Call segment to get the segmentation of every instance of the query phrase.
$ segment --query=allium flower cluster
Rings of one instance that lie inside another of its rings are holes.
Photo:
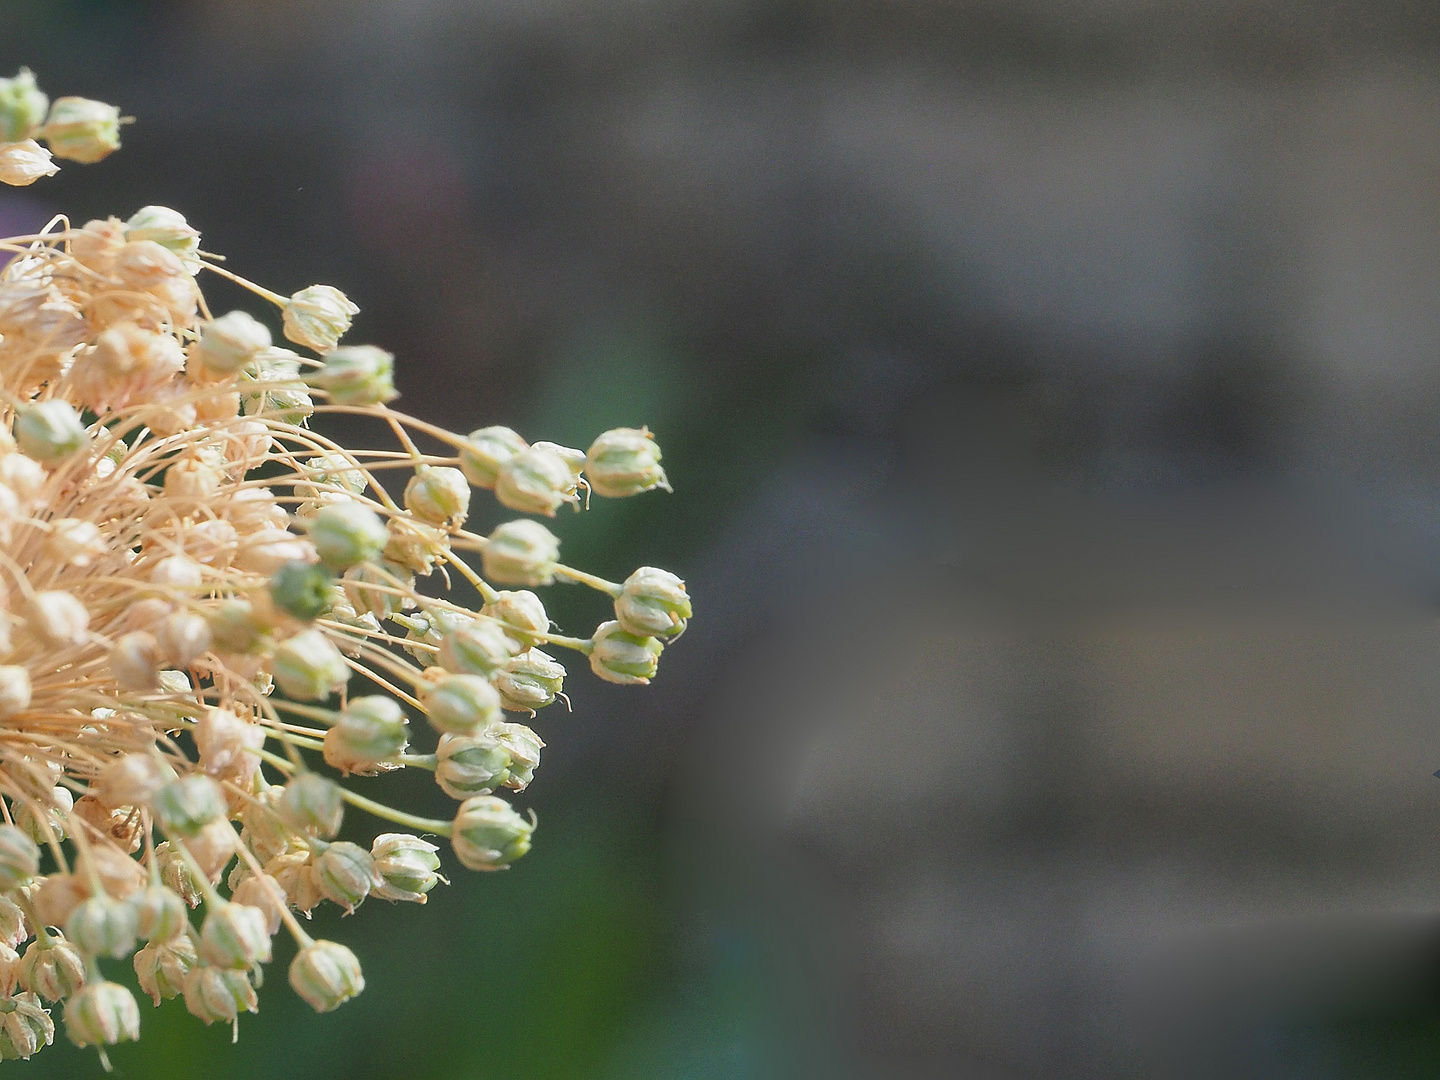
[[[502,870],[528,851],[536,822],[505,799],[532,782],[544,742],[525,722],[564,695],[565,668],[548,649],[578,651],[604,681],[644,684],[692,613],[683,581],[651,566],[616,584],[564,565],[558,539],[539,521],[522,517],[481,536],[464,527],[475,487],[517,512],[548,517],[595,494],[619,497],[668,486],[654,439],[644,428],[602,432],[588,452],[525,439],[503,426],[457,435],[392,410],[394,357],[375,346],[340,344],[357,309],[338,289],[316,285],[285,298],[239,277],[200,252],[198,233],[174,210],[149,206],[132,215],[0,241],[0,475],[0,1057],[28,1057],[54,1038],[47,1002],[63,1002],[66,1033],[79,1046],[138,1038],[140,1016],[130,992],[101,973],[100,958],[128,959],[154,1002],[178,996],[207,1025],[256,1010],[260,970],[282,925],[299,943],[289,982],[316,1010],[331,1010],[364,988],[359,962],[343,944],[312,940],[296,918],[329,901],[351,913],[369,897],[420,903],[442,878],[439,837],[465,868]],[[59,156],[92,161],[113,131],[113,109],[48,103],[26,71],[0,84],[0,152],[41,135]],[[458,807],[450,820],[424,819],[346,790],[343,779],[407,768],[429,769]],[[614,599],[614,617],[585,639],[556,633],[536,589],[557,582],[588,585]],[[333,412],[377,418],[394,435],[393,447],[346,448],[319,431]],[[203,270],[234,280],[279,311],[211,313],[196,281]],[[350,807],[412,832],[381,832],[368,847],[335,838]],[[479,593],[476,611],[445,595],[454,574]],[[275,343],[275,326],[298,351]]]

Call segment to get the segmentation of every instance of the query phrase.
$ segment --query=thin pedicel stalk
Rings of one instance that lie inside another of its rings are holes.
[[[295,916],[328,901],[352,910],[368,897],[422,904],[442,878],[437,837],[467,869],[504,870],[528,852],[536,820],[498,795],[526,791],[541,760],[538,711],[563,700],[566,671],[544,648],[576,649],[601,680],[645,684],[692,614],[683,581],[647,566],[617,584],[560,563],[560,541],[541,521],[562,509],[669,487],[657,443],[644,427],[603,431],[586,451],[527,439],[500,425],[457,434],[394,409],[394,356],[371,345],[340,345],[358,308],[337,288],[315,284],[286,298],[217,263],[180,212],[150,205],[129,216],[75,224],[59,215],[41,232],[0,241],[0,456],[0,923],[19,986],[0,1006],[31,1026],[0,1025],[0,1057],[32,1055],[54,1036],[45,1001],[63,1001],[66,1035],[97,1049],[139,1035],[139,1012],[128,990],[103,978],[96,958],[131,956],[142,988],[158,1002],[179,995],[200,1020],[232,1023],[254,1008],[270,938],[283,923],[300,945],[288,981],[317,1010],[331,1010],[364,988],[359,962],[345,946],[309,937]],[[121,117],[103,102],[47,98],[26,71],[0,82],[0,183],[26,184],[52,173],[58,160],[93,162],[118,148]],[[452,820],[426,818],[346,789],[346,777],[423,768],[458,805]],[[565,634],[551,622],[539,593],[559,580],[604,592],[614,612],[587,637]],[[204,268],[249,290],[261,310],[212,313],[196,281]],[[332,414],[376,419],[388,445],[349,449],[320,431]],[[348,806],[410,831],[376,835],[368,848],[335,839]],[[518,515],[483,537],[464,528],[477,489]],[[447,597],[452,572],[480,596],[478,611]],[[396,469],[409,476],[398,498],[379,481]]]

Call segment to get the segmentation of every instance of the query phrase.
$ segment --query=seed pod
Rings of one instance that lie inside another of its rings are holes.
[[[331,844],[313,860],[316,876],[322,894],[351,913],[380,882],[371,854],[354,843],[343,841]]]
[[[693,613],[690,599],[683,581],[672,573],[655,567],[641,567],[627,578],[614,604],[616,619],[627,632],[641,637],[649,636],[671,641],[682,633]]]
[[[493,426],[472,431],[460,449],[461,469],[466,479],[474,486],[492,490],[496,485],[500,469],[518,454],[528,449],[528,443],[512,430],[502,426]]]
[[[552,517],[561,504],[578,502],[574,475],[565,459],[553,450],[533,446],[507,460],[499,469],[495,485],[496,498],[506,507],[525,513],[534,513]]]
[[[309,523],[309,537],[321,559],[326,565],[336,570],[342,570],[377,558],[381,553],[390,535],[377,514],[367,506],[353,500],[348,500],[323,506]]]
[[[271,955],[271,938],[267,932],[269,919],[263,910],[240,903],[223,902],[212,906],[202,925],[199,950],[204,959],[217,967],[241,969],[269,962]]]
[[[419,519],[433,524],[459,526],[467,517],[470,500],[470,487],[461,471],[456,468],[420,466],[407,484],[404,493],[405,507]]]
[[[284,822],[297,832],[313,834],[328,839],[338,832],[343,816],[343,805],[341,789],[338,785],[322,776],[308,771],[293,776],[284,787],[276,803],[276,812]]]
[[[496,677],[495,685],[501,696],[502,707],[511,711],[533,712],[551,704],[562,691],[565,668],[542,650],[531,649],[510,660]]]
[[[360,310],[339,290],[327,285],[313,285],[294,293],[283,309],[283,323],[285,338],[320,353],[333,349],[341,336],[349,329],[353,317]]]
[[[451,842],[456,855],[463,865],[474,870],[495,870],[505,868],[529,851],[535,824],[523,818],[504,800],[488,795],[469,798],[462,803],[455,818]]]
[[[488,678],[492,676],[513,656],[520,650],[520,646],[503,628],[502,624],[491,618],[481,618],[446,634],[441,641],[437,659],[440,666],[452,672],[478,675]]]
[[[173,998],[182,992],[185,977],[199,962],[196,948],[190,936],[185,933],[149,944],[135,953],[133,963],[141,990],[152,998],[157,1007],[163,999]]]
[[[99,161],[120,147],[119,128],[120,120],[118,107],[72,95],[54,100],[41,134],[53,153],[60,158],[86,164]]]
[[[374,346],[344,346],[326,353],[321,368],[307,373],[306,380],[310,387],[327,392],[334,403],[347,405],[368,405],[388,402],[398,396],[393,383],[394,354]]]
[[[322,565],[298,561],[286,563],[272,575],[269,584],[269,594],[276,606],[298,619],[310,621],[325,613],[333,604],[335,595],[333,574]]]
[[[371,855],[381,883],[372,889],[372,896],[393,901],[405,900],[424,904],[427,900],[427,894],[441,878],[436,872],[441,864],[435,853],[438,849],[435,845],[409,834],[388,833],[377,836],[372,844]]]
[[[359,962],[351,951],[343,945],[327,940],[318,940],[302,948],[291,963],[289,977],[292,988],[318,1012],[330,1011],[362,992],[365,984]]]
[[[422,692],[421,701],[431,725],[441,732],[463,734],[473,733],[499,720],[501,704],[500,695],[488,681],[480,676],[460,674],[448,674]]]
[[[552,584],[559,557],[559,539],[541,523],[528,519],[521,519],[496,526],[482,552],[484,576],[495,584],[533,587]]]
[[[27,1060],[40,1049],[53,1043],[54,1025],[48,1011],[44,1009],[37,995],[22,992],[9,1000],[9,1010],[0,1015],[0,1058]]]
[[[185,837],[195,837],[204,826],[227,815],[227,808],[223,793],[217,784],[210,777],[196,773],[183,776],[166,784],[157,790],[151,800],[151,806],[158,822],[165,831]]]
[[[233,1022],[242,1008],[251,1013],[258,1010],[258,1000],[246,971],[217,967],[200,962],[183,977],[183,992],[187,1010],[208,1025],[216,1021]]]
[[[14,438],[21,452],[34,460],[47,464],[55,464],[80,450],[89,441],[85,426],[73,406],[57,398],[25,405],[17,410],[14,425]]]
[[[639,636],[629,633],[616,621],[608,621],[598,627],[592,637],[592,650],[589,657],[592,670],[600,679],[619,684],[646,684],[655,676],[663,645],[656,638]]]
[[[482,614],[500,622],[516,641],[525,646],[535,646],[539,640],[533,635],[549,632],[550,621],[540,598],[532,591],[502,591],[496,594],[496,598],[482,607]]]
[[[664,470],[660,467],[661,452],[647,428],[619,428],[610,430],[597,437],[587,452],[585,467],[586,476],[595,493],[605,497],[618,498],[634,495],[657,487],[671,491]]]
[[[48,1001],[57,1001],[75,992],[85,984],[85,967],[83,958],[77,948],[63,937],[52,932],[47,939],[38,939],[30,943],[21,959],[19,982],[24,989]]]

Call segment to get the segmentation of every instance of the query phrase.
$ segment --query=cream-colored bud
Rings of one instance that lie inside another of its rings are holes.
[[[603,433],[592,444],[587,454],[585,466],[586,477],[595,493],[610,498],[626,497],[656,488],[671,490],[664,471],[660,466],[661,452],[647,428],[618,428]]]
[[[261,911],[266,920],[265,927],[267,933],[271,938],[277,933],[282,921],[284,891],[277,881],[268,874],[262,873],[258,875],[251,874],[236,885],[231,893],[233,901]]]
[[[498,621],[514,639],[527,647],[539,643],[536,634],[548,633],[550,626],[550,621],[540,598],[533,592],[527,590],[498,592],[493,600],[482,607],[482,614]]]
[[[452,672],[479,675],[489,678],[522,649],[519,643],[505,631],[503,624],[491,618],[480,618],[445,634],[441,641],[437,658],[439,665]]]
[[[311,771],[294,775],[287,783],[277,801],[275,809],[281,820],[297,832],[313,834],[328,839],[338,832],[343,816],[342,794],[339,785]]]
[[[186,837],[195,837],[208,823],[227,817],[227,808],[222,789],[209,777],[195,772],[169,782],[155,791],[150,804],[157,821],[166,832]]]
[[[303,913],[308,913],[324,899],[320,890],[311,855],[308,851],[293,851],[279,854],[264,865],[265,873],[272,876],[282,888],[289,904]]]
[[[360,310],[339,290],[327,285],[313,285],[294,293],[283,309],[284,334],[288,340],[318,352],[330,351],[349,328],[353,317]]]
[[[17,495],[7,486],[0,484],[0,543],[9,543],[13,536],[16,525],[27,517],[23,509],[21,501]]]
[[[162,885],[152,885],[137,891],[126,899],[134,912],[136,932],[139,937],[151,942],[163,942],[181,933],[188,923],[188,914],[184,900],[178,894]]]
[[[463,674],[447,674],[421,692],[420,699],[431,725],[442,733],[470,734],[500,720],[500,693],[482,676]]]
[[[404,494],[405,505],[416,517],[433,524],[459,526],[467,517],[470,500],[470,486],[459,469],[445,467],[420,466],[407,485]]]
[[[0,665],[0,718],[13,717],[28,708],[31,700],[32,686],[28,671],[25,667],[17,665]]]
[[[197,723],[193,734],[202,767],[211,776],[232,781],[243,787],[247,787],[259,767],[259,758],[256,752],[264,746],[266,730],[253,720],[241,718],[229,709],[213,708],[207,710]]]
[[[237,851],[238,837],[233,826],[228,820],[217,819],[208,823],[194,836],[186,840],[187,848],[198,865],[212,883],[218,882]]]
[[[266,643],[269,627],[266,621],[248,601],[235,599],[223,602],[207,614],[207,622],[211,631],[213,648],[222,653],[247,654],[261,650]]]
[[[330,453],[312,457],[305,462],[305,473],[309,482],[296,483],[295,492],[298,497],[314,500],[325,493],[350,494],[363,494],[368,485],[364,473],[342,454]]]
[[[98,101],[71,96],[54,100],[40,135],[57,157],[85,164],[98,162],[120,147],[120,118],[118,108]]]
[[[94,793],[88,793],[74,802],[73,814],[88,823],[98,834],[109,837],[126,854],[137,851],[141,842],[142,819],[133,807],[124,807],[113,810],[107,809]]]
[[[496,485],[500,469],[514,457],[528,448],[528,444],[514,430],[501,426],[493,426],[472,431],[460,449],[461,469],[467,480],[476,487],[493,489]]]
[[[651,636],[665,640],[679,637],[693,613],[691,602],[684,582],[673,573],[654,567],[640,567],[626,579],[620,596],[616,598],[614,606],[617,621],[627,631],[638,636]]]
[[[484,576],[495,584],[533,587],[552,584],[559,557],[559,539],[541,523],[530,519],[520,519],[498,525],[490,535],[482,553]]]
[[[27,68],[21,68],[13,78],[0,78],[0,143],[31,139],[44,122],[49,106],[49,99],[38,87],[33,73]]]
[[[269,920],[263,910],[243,904],[231,902],[211,906],[202,926],[199,950],[204,960],[221,968],[245,969],[257,964],[268,963],[271,957],[271,941],[267,929]]]
[[[196,907],[204,895],[200,880],[182,856],[167,841],[155,846],[155,857],[160,870],[162,881],[166,887],[177,893],[190,908]]]
[[[433,571],[435,563],[450,552],[450,538],[442,528],[421,522],[411,517],[398,515],[390,518],[387,524],[388,537],[383,553],[385,559],[398,564],[415,573],[428,574]]]
[[[247,536],[240,542],[235,555],[235,565],[243,570],[268,576],[287,563],[294,561],[314,562],[318,557],[315,545],[309,541],[278,527],[268,527],[256,531]]]
[[[607,621],[597,628],[592,637],[592,647],[589,658],[592,670],[600,679],[619,684],[646,684],[655,676],[663,645],[657,638],[630,634],[617,621]]]
[[[23,506],[28,506],[41,496],[47,479],[47,473],[38,461],[21,453],[13,453],[0,454],[0,483],[10,489],[19,499]]]
[[[54,1025],[49,1013],[43,1006],[36,995],[22,992],[12,998],[8,1004],[10,1010],[0,1015],[0,1058],[27,1060],[40,1049],[53,1043]]]
[[[187,668],[210,648],[212,633],[206,618],[194,612],[182,611],[172,613],[161,620],[155,631],[155,637],[165,666],[177,668]]]
[[[186,592],[198,589],[205,582],[205,573],[202,565],[185,555],[172,555],[160,559],[151,570],[149,576],[152,583],[163,588]]]
[[[129,218],[124,227],[126,241],[150,240],[157,243],[179,256],[194,273],[201,265],[197,254],[200,240],[200,233],[191,226],[182,214],[167,207],[151,205],[142,208]]]
[[[37,402],[23,406],[17,410],[14,425],[14,438],[21,452],[34,460],[47,464],[55,464],[77,452],[86,445],[88,438],[85,426],[76,410],[68,403],[58,398]]]
[[[514,711],[534,712],[551,704],[562,691],[565,668],[542,650],[532,648],[509,661],[496,676],[495,685],[501,696],[503,708]]]
[[[391,615],[391,621],[405,627],[407,631],[403,648],[415,659],[423,665],[430,665],[446,635],[451,632],[468,626],[475,622],[475,616],[469,612],[452,610],[448,608],[435,607],[409,615]]]
[[[86,885],[76,874],[52,873],[43,877],[29,898],[41,926],[63,926],[76,906],[89,895]]]
[[[196,947],[189,935],[181,934],[153,942],[136,953],[133,962],[140,988],[153,999],[157,1007],[163,999],[170,999],[182,993],[185,976],[199,963]]]
[[[182,538],[186,553],[193,559],[204,565],[223,568],[232,561],[239,544],[238,530],[229,522],[221,519],[213,519],[199,522],[187,530]]]
[[[437,882],[444,880],[437,872],[441,863],[436,854],[437,846],[412,835],[392,833],[378,835],[372,843],[371,856],[381,883],[372,889],[371,895],[381,899],[425,903],[429,892]]]
[[[171,464],[166,471],[164,482],[164,491],[167,499],[185,502],[199,502],[208,503],[216,497],[224,479],[222,472],[213,462],[197,456],[187,456]]]
[[[278,647],[271,661],[271,673],[280,689],[288,696],[300,700],[322,700],[344,688],[351,673],[343,655],[326,634],[318,629],[310,629],[289,638]]]
[[[112,644],[109,655],[109,665],[111,676],[122,689],[141,692],[158,688],[158,674],[162,666],[162,658],[156,638],[147,631],[134,631],[118,637]]]
[[[271,335],[266,327],[246,311],[235,310],[204,324],[196,348],[199,359],[210,372],[220,375],[233,374],[254,361],[265,350],[271,346]]]
[[[228,501],[217,508],[240,532],[248,534],[268,527],[283,529],[288,522],[288,514],[277,502],[274,493],[267,488],[251,487],[229,493]]]
[[[79,950],[62,936],[52,932],[45,938],[38,938],[29,945],[21,959],[19,982],[24,989],[48,1001],[57,1001],[75,992],[85,984],[85,964]]]
[[[17,142],[0,143],[0,182],[12,186],[27,186],[39,179],[53,175],[59,171],[47,149],[34,141],[29,139]]]
[[[157,597],[149,597],[130,604],[126,609],[120,628],[124,632],[145,629],[155,632],[156,623],[175,610],[174,605],[165,599]]]
[[[274,808],[283,790],[280,786],[265,787],[256,797],[255,801],[245,800],[241,813],[242,830],[241,838],[263,864],[287,850],[295,834],[280,818]]]
[[[32,632],[49,645],[58,648],[82,645],[89,640],[89,613],[84,604],[71,593],[59,589],[35,593],[29,606],[27,623]]]
[[[12,949],[16,949],[31,936],[31,930],[27,923],[24,911],[12,896],[0,896],[0,943]]]
[[[374,346],[345,346],[326,353],[322,367],[305,374],[309,387],[326,391],[334,403],[351,405],[369,405],[387,402],[398,396],[393,383],[394,354]]]
[[[95,559],[107,553],[107,545],[97,525],[93,522],[78,518],[63,518],[52,521],[52,530],[47,542],[48,553],[59,562],[75,566],[87,566]]]
[[[448,796],[461,800],[476,795],[487,794],[504,785],[509,776],[510,756],[505,746],[488,731],[481,731],[473,735],[442,735],[437,746],[435,776],[436,782]]]
[[[460,806],[455,819],[451,839],[453,851],[464,866],[474,870],[495,870],[505,868],[529,851],[535,823],[522,817],[505,801],[494,796],[482,795],[467,799]]]
[[[343,772],[374,773],[378,762],[402,753],[406,747],[408,719],[398,702],[389,696],[369,695],[352,699],[324,738],[324,756],[327,763]]]
[[[103,767],[91,789],[103,806],[112,810],[122,807],[147,805],[160,788],[175,778],[175,770],[157,755],[146,752],[125,753]]]
[[[331,844],[315,857],[314,866],[321,894],[350,913],[382,882],[376,871],[373,859],[369,852],[353,843],[342,841]]]
[[[39,850],[34,841],[15,825],[0,824],[0,893],[25,884],[39,872]]]
[[[318,1012],[328,1012],[362,992],[365,984],[358,960],[348,948],[332,941],[318,940],[302,948],[291,963],[289,977],[292,988]]]
[[[497,499],[511,510],[553,516],[561,504],[578,502],[575,477],[568,462],[556,452],[542,447],[532,446],[504,463],[498,471],[495,491]]]
[[[233,1022],[241,1010],[255,1012],[258,1008],[258,999],[246,971],[200,963],[193,967],[184,977],[182,990],[187,1010],[208,1025],[214,1022]]]
[[[98,219],[87,222],[84,227],[71,233],[71,253],[82,265],[107,277],[112,276],[116,255],[125,242],[124,226],[117,218]]]
[[[142,240],[124,243],[115,254],[114,271],[128,289],[148,294],[163,307],[171,319],[188,327],[193,321],[200,294],[188,266],[180,257],[154,241]]]
[[[92,955],[120,958],[130,955],[134,948],[137,931],[137,920],[135,910],[126,902],[101,894],[82,901],[73,909],[65,923],[66,936],[79,948]]]

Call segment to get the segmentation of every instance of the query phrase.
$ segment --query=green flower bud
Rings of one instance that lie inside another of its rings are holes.
[[[506,747],[487,730],[473,735],[442,735],[437,746],[436,781],[445,793],[453,798],[461,800],[477,795],[489,794],[506,783],[509,778],[510,756]]]
[[[321,700],[344,688],[349,679],[350,669],[338,648],[322,630],[310,629],[289,638],[277,648],[271,663],[271,673],[280,689],[289,697],[300,700]]]
[[[533,448],[551,451],[565,461],[570,471],[572,481],[577,487],[586,463],[586,452],[547,441],[538,441],[532,444]]]
[[[198,357],[206,369],[218,375],[230,375],[252,363],[262,352],[272,346],[269,329],[244,310],[235,310],[203,324],[197,346]]]
[[[85,965],[80,951],[62,936],[51,932],[48,938],[38,938],[29,945],[21,959],[18,975],[20,986],[48,1001],[57,1001],[75,992],[85,984]]]
[[[196,948],[189,934],[180,935],[154,942],[136,952],[133,963],[140,987],[158,1006],[162,999],[174,998],[183,991],[184,979],[199,962]]]
[[[381,562],[379,566],[363,565],[353,567],[344,574],[341,584],[346,597],[357,612],[370,615],[378,619],[388,618],[400,610],[405,598],[395,590],[414,586],[414,575],[408,569],[387,560]]]
[[[618,428],[603,433],[593,442],[586,456],[586,476],[595,493],[605,497],[616,498],[631,496],[657,487],[671,491],[664,470],[660,467],[661,452],[647,428]]]
[[[309,537],[324,562],[333,568],[342,569],[375,559],[383,550],[389,535],[384,523],[373,510],[359,502],[349,500],[323,506],[309,522]]]
[[[0,1059],[28,1059],[41,1048],[53,1044],[54,1025],[49,1013],[34,994],[22,992],[10,998],[0,1000]]]
[[[197,254],[200,240],[200,233],[189,225],[185,217],[175,210],[161,206],[145,206],[126,221],[124,234],[126,241],[148,240],[159,244],[180,258],[192,274],[197,272],[201,264]],[[219,372],[226,369],[214,368]]]
[[[439,665],[452,672],[478,675],[488,678],[495,674],[521,647],[503,628],[502,624],[491,618],[482,618],[446,633],[441,641],[438,656]]]
[[[502,591],[497,593],[495,599],[482,607],[482,614],[498,621],[522,645],[533,646],[539,641],[534,635],[549,632],[550,621],[540,598],[532,591]]]
[[[592,650],[590,654],[590,664],[593,672],[602,679],[616,684],[647,684],[655,675],[663,646],[657,638],[628,633],[617,621],[607,621],[597,628],[592,637]]]
[[[55,174],[60,170],[53,162],[50,152],[31,139],[18,142],[0,143],[0,183],[12,186],[28,186],[38,180]]]
[[[188,863],[167,840],[155,847],[155,856],[164,886],[178,895],[191,908],[195,908],[203,897],[203,890],[200,882]]]
[[[328,940],[318,940],[300,950],[292,962],[289,971],[289,980],[293,989],[318,1012],[331,1011],[360,993],[364,988],[365,983],[359,963],[353,952],[344,946]]]
[[[134,912],[137,936],[151,942],[163,942],[178,935],[188,924],[188,915],[185,902],[178,893],[162,885],[151,885],[130,895],[126,900]]]
[[[312,620],[329,610],[335,598],[333,574],[322,565],[295,560],[286,563],[271,576],[269,590],[272,601],[280,608],[298,619]]]
[[[343,815],[342,793],[340,787],[332,781],[312,772],[304,772],[292,777],[284,787],[277,801],[275,809],[281,820],[297,832],[317,835],[323,838],[333,837],[339,830]]]
[[[106,981],[87,985],[67,1002],[64,1015],[66,1033],[72,1043],[80,1047],[95,1045],[109,1045],[138,1039],[140,1023],[138,1006],[131,992],[119,984]]]
[[[369,852],[351,842],[343,841],[331,844],[314,859],[314,866],[320,890],[326,898],[346,909],[350,914],[381,881]]]
[[[528,449],[528,444],[514,430],[501,426],[493,426],[472,431],[460,449],[461,469],[466,479],[474,486],[491,490],[496,486],[499,470],[516,455]]]
[[[402,645],[409,654],[423,665],[429,666],[436,654],[434,650],[416,647],[422,645],[439,647],[448,633],[465,628],[475,622],[475,616],[470,613],[446,608],[436,607],[411,615],[393,614],[390,620],[407,629],[405,641],[416,643]]]
[[[542,650],[531,649],[509,661],[496,677],[495,685],[501,696],[502,708],[514,711],[533,712],[552,703],[562,691],[565,668]]]
[[[213,646],[218,652],[245,655],[262,651],[267,642],[269,627],[248,601],[237,599],[225,600],[205,615],[211,633]]]
[[[192,773],[165,784],[156,791],[151,801],[151,806],[158,822],[165,832],[185,837],[195,837],[210,822],[222,819],[227,816],[227,807],[224,795],[219,786],[210,777],[197,773]]]
[[[55,156],[85,164],[98,162],[120,147],[119,110],[115,107],[98,101],[77,97],[61,97],[52,104],[41,134]]]
[[[208,1025],[216,1021],[233,1022],[242,1008],[250,1013],[258,1010],[258,999],[246,971],[201,963],[192,968],[184,977],[182,990],[187,1010]]]
[[[387,696],[373,695],[353,698],[324,738],[324,756],[327,763],[344,772],[374,772],[375,763],[402,753],[406,749],[408,719],[399,703]]]
[[[488,795],[469,798],[462,803],[455,818],[451,840],[456,856],[467,868],[484,871],[502,869],[521,857],[530,849],[535,822],[524,819],[504,800]]]
[[[505,748],[510,758],[508,776],[502,786],[515,791],[524,790],[533,779],[535,769],[540,764],[541,750],[545,744],[533,730],[524,725],[513,723],[501,723],[490,731]]]
[[[294,293],[283,309],[284,336],[291,341],[319,353],[334,349],[339,339],[350,327],[352,318],[360,310],[340,290],[324,285],[313,285]]]
[[[74,804],[74,797],[68,789],[58,786],[51,789],[48,794],[41,798],[42,808],[37,808],[27,803],[14,808],[14,823],[37,844],[48,844],[52,839],[57,842],[63,840],[67,834],[67,816]]]
[[[39,866],[39,851],[35,842],[15,825],[3,824],[0,828],[0,893],[29,882],[38,872]]]
[[[412,835],[391,833],[378,835],[372,843],[371,856],[381,883],[371,890],[371,895],[381,899],[425,903],[429,892],[441,878],[437,873],[441,862],[436,855],[437,846]]]
[[[34,460],[47,464],[56,463],[75,453],[85,446],[88,436],[80,416],[70,404],[60,399],[50,399],[23,406],[18,409],[14,423],[14,438],[21,452]]]
[[[49,99],[38,87],[33,73],[27,68],[21,68],[14,78],[0,79],[0,142],[17,142],[31,139],[43,123],[49,106]]]
[[[620,596],[616,598],[614,606],[617,621],[628,633],[671,640],[682,634],[692,613],[692,606],[684,582],[673,573],[654,567],[640,567],[626,579]]]
[[[542,524],[530,519],[521,519],[496,526],[482,552],[484,576],[495,584],[533,587],[552,584],[559,557],[559,539]]]
[[[375,346],[344,346],[325,354],[322,368],[307,373],[306,380],[311,387],[327,392],[334,403],[352,405],[368,405],[388,402],[398,396],[393,383],[394,355]]]
[[[420,697],[431,725],[441,732],[464,734],[473,732],[499,719],[501,702],[497,689],[481,676],[462,674],[450,674],[431,685]]]
[[[128,903],[100,893],[81,902],[72,911],[65,925],[66,934],[78,948],[93,955],[120,958],[130,955],[134,948],[137,935],[137,921],[134,909]]]
[[[202,925],[199,950],[205,961],[220,968],[243,969],[268,962],[271,957],[271,941],[268,932],[268,915],[259,908],[232,902],[223,902],[217,905],[212,905]]]
[[[407,485],[404,492],[405,506],[419,519],[437,525],[461,525],[467,516],[470,500],[470,487],[461,471],[454,468],[425,466],[421,465]]]
[[[16,665],[0,665],[0,719],[19,714],[29,707],[32,695],[32,686],[27,667]]]
[[[531,447],[506,461],[499,469],[495,486],[496,497],[505,507],[525,513],[534,513],[553,517],[557,508],[564,503],[577,503],[576,480],[567,460],[554,451],[541,447]]]

